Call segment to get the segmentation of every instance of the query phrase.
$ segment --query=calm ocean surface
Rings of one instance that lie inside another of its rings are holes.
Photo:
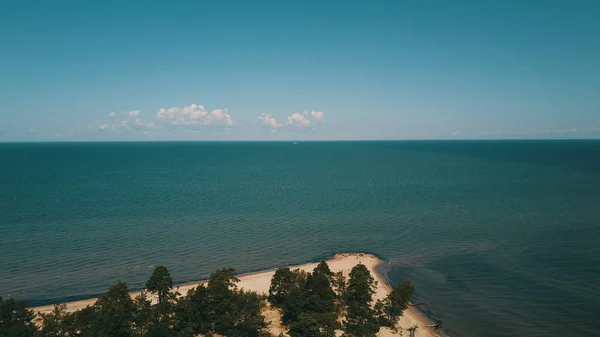
[[[417,286],[418,300],[430,302],[427,312],[443,320],[443,326],[451,336],[600,336],[600,141],[562,141],[404,142],[228,143],[104,143],[0,144],[0,296],[24,299],[35,305],[99,295],[120,278],[134,288],[141,288],[155,265],[166,264],[178,282],[202,279],[217,267],[232,266],[243,272],[317,260],[334,252],[367,251],[384,257],[383,270],[393,283],[409,277]]]

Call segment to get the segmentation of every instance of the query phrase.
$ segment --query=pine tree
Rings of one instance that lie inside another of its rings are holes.
[[[35,325],[32,321],[35,315],[32,311],[26,308],[26,303],[21,301],[17,301],[11,298],[4,300],[0,296],[0,337],[32,337],[37,329]]]
[[[152,293],[156,294],[158,298],[158,303],[162,304],[167,301],[167,299],[173,287],[173,280],[169,272],[166,267],[162,266],[157,266],[154,270],[151,276],[148,280],[146,284],[146,288]]]
[[[375,292],[376,287],[376,283],[370,273],[364,264],[359,264],[351,270],[348,285],[344,294],[344,298],[347,308],[347,314],[344,324],[345,335],[353,337],[375,337],[379,329],[379,323],[371,306],[372,300],[372,296]]]

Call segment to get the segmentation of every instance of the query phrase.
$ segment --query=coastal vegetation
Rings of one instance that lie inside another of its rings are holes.
[[[40,313],[38,324],[34,323],[35,314],[24,302],[0,298],[0,337],[193,337],[200,336],[265,337],[270,336],[269,323],[263,314],[266,309],[277,310],[286,333],[278,336],[303,337],[333,337],[341,331],[344,337],[374,337],[381,327],[395,327],[397,321],[409,304],[415,287],[408,281],[397,284],[385,299],[374,301],[373,296],[377,287],[377,283],[366,266],[360,263],[353,267],[347,276],[341,272],[333,273],[326,262],[322,261],[310,272],[298,269],[278,268],[272,277],[268,293],[264,295],[238,288],[239,281],[233,268],[220,269],[211,274],[208,282],[191,289],[184,296],[173,289],[173,279],[165,266],[158,266],[146,283],[146,290],[132,298],[125,283],[119,281],[93,304],[77,311],[70,312],[65,304],[55,305],[52,312]]]

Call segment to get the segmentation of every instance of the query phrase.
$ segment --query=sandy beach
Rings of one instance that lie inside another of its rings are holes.
[[[333,272],[341,271],[347,276],[353,267],[359,263],[364,264],[370,271],[377,282],[377,289],[374,295],[374,300],[385,298],[390,291],[390,287],[386,283],[382,276],[377,272],[376,268],[381,261],[378,257],[370,254],[358,253],[344,253],[335,255],[330,259],[326,261]],[[401,330],[403,335],[408,336],[407,328],[417,325],[419,327],[415,333],[415,337],[425,337],[438,336],[431,328],[427,327],[430,323],[419,311],[412,307],[409,307],[399,321],[397,327]],[[267,270],[267,271],[238,275],[240,282],[237,284],[238,288],[254,291],[264,294],[268,294],[271,279],[274,274],[275,270]],[[281,326],[280,319],[280,315],[278,311],[267,306],[263,312],[267,321],[271,322],[269,330],[276,336],[281,332],[285,333],[287,329]],[[93,298],[91,299],[82,300],[67,303],[67,310],[74,311],[93,305],[97,299]],[[180,294],[185,295],[187,291],[208,281],[200,281],[191,283],[182,284],[174,287]],[[287,266],[292,269],[299,269],[307,271],[312,271],[318,263],[309,263],[304,265]],[[29,308],[38,313],[47,313],[53,310],[54,305],[48,305]],[[382,328],[377,335],[383,337],[392,336],[398,336],[399,332],[394,334],[389,328]],[[134,292],[129,294],[133,297],[137,296],[141,292]]]

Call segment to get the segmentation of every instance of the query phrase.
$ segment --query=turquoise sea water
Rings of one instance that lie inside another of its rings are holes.
[[[441,319],[450,336],[600,336],[600,322],[597,318],[600,303],[600,141],[522,141],[424,142],[207,143],[104,143],[0,144],[0,296],[24,299],[35,305],[99,295],[119,278],[134,288],[142,288],[154,265],[166,264],[178,282],[202,279],[217,267],[232,266],[243,272],[317,260],[335,252],[366,251],[375,253],[386,259],[382,268],[393,283],[408,277],[416,284],[418,300],[430,303],[426,311]]]

